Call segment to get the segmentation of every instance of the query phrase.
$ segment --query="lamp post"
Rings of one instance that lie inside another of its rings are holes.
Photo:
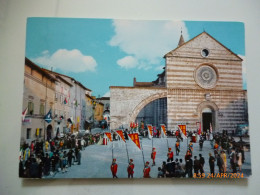
[[[94,100],[92,100],[92,104],[93,114],[93,127],[95,127],[95,113],[96,101]]]

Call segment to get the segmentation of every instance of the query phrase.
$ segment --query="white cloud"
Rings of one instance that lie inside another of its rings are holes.
[[[118,60],[117,63],[120,67],[125,68],[127,69],[136,67],[138,64],[138,63],[137,59],[132,56],[127,56],[123,58]]]
[[[115,34],[109,42],[109,45],[118,47],[124,52],[128,55],[136,59],[139,63],[135,66],[125,66],[128,68],[141,68],[145,69],[150,68],[159,62],[166,53],[177,47],[178,43],[181,33],[181,28],[183,33],[184,39],[187,41],[189,38],[188,32],[184,22],[164,21],[138,21],[118,20],[114,20],[113,23]],[[125,67],[119,64],[121,67]]]
[[[103,96],[104,97],[110,97],[110,91],[106,92]]]
[[[79,50],[75,49],[71,50],[64,49],[60,49],[55,52],[51,56],[47,50],[43,51],[41,56],[32,60],[36,63],[40,64],[49,68],[59,69],[64,71],[65,72],[80,72],[91,71],[91,72],[95,71],[97,64],[95,60],[92,56],[86,56],[82,54]]]

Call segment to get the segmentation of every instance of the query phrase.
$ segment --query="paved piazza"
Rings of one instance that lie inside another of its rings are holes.
[[[68,168],[68,172],[63,173],[59,172],[52,176],[48,176],[48,178],[112,178],[110,167],[112,160],[112,144],[110,141],[107,145],[99,145],[97,144],[86,147],[82,152],[81,165],[72,165],[72,167]],[[127,167],[128,163],[125,143],[121,140],[122,141],[114,141],[113,145],[114,147],[114,156],[117,160],[118,168],[117,174],[118,178],[127,178]],[[151,166],[151,170],[150,174],[152,178],[156,178],[158,171],[158,167],[162,165],[162,162],[167,160],[167,142],[166,138],[153,138],[153,146],[157,149],[156,162],[156,166]],[[134,161],[135,166],[134,171],[134,178],[143,178],[143,169],[144,165],[143,162],[142,151],[138,149],[132,141],[126,140],[129,155]],[[201,153],[205,159],[205,163],[204,170],[206,174],[210,172],[208,160],[209,152],[213,153],[213,149],[211,149],[210,141],[204,141],[203,151],[199,151],[199,144],[194,142],[193,160],[195,155],[197,156]],[[146,137],[141,140],[143,146],[144,158],[145,161],[150,161],[150,165],[153,163],[150,157],[152,148],[152,140],[147,139]],[[245,151],[245,162],[242,167],[242,171],[244,175],[244,177],[248,177],[251,173],[250,151]],[[181,147],[179,156],[174,155],[174,159],[184,159],[185,154],[187,149],[187,140],[184,140],[181,144],[180,149]],[[173,148],[174,153],[175,155],[175,146],[176,138],[168,138],[169,147]],[[227,155],[228,168],[227,171],[231,172],[229,160]],[[218,168],[215,161],[215,173],[218,173]]]

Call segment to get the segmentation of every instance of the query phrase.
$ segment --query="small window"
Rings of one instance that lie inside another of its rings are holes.
[[[33,115],[34,111],[34,103],[32,102],[28,102],[28,111],[29,115]]]
[[[40,105],[40,110],[39,114],[42,115],[44,115],[44,104],[42,102]]]
[[[31,137],[31,128],[27,128],[26,135],[26,139],[30,139]]]
[[[201,51],[201,55],[204,57],[208,57],[209,53],[209,50],[208,49],[204,49]]]

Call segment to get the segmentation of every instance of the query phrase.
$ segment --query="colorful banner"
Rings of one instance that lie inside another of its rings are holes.
[[[28,106],[22,113],[22,123],[25,119],[25,117],[27,113],[28,109]]]
[[[166,134],[166,126],[163,124],[161,124],[161,137],[167,137]]]
[[[126,142],[124,137],[123,132],[122,130],[118,130],[116,131],[117,133],[121,138],[124,142]]]
[[[187,136],[186,127],[186,125],[178,125],[178,126],[184,135]]]
[[[111,133],[105,133],[105,134],[109,139],[112,143],[112,138]]]
[[[147,124],[149,125],[147,125],[148,131],[148,137],[150,140],[153,136],[153,129],[152,125]]]
[[[135,143],[137,147],[141,150],[140,142],[139,138],[138,133],[134,133],[132,134],[128,134],[129,138]]]
[[[179,129],[180,129],[181,137],[185,139],[187,139],[187,136],[186,125],[178,125]]]
[[[44,120],[48,123],[50,123],[52,120],[52,113],[51,108],[48,113],[44,116]]]

